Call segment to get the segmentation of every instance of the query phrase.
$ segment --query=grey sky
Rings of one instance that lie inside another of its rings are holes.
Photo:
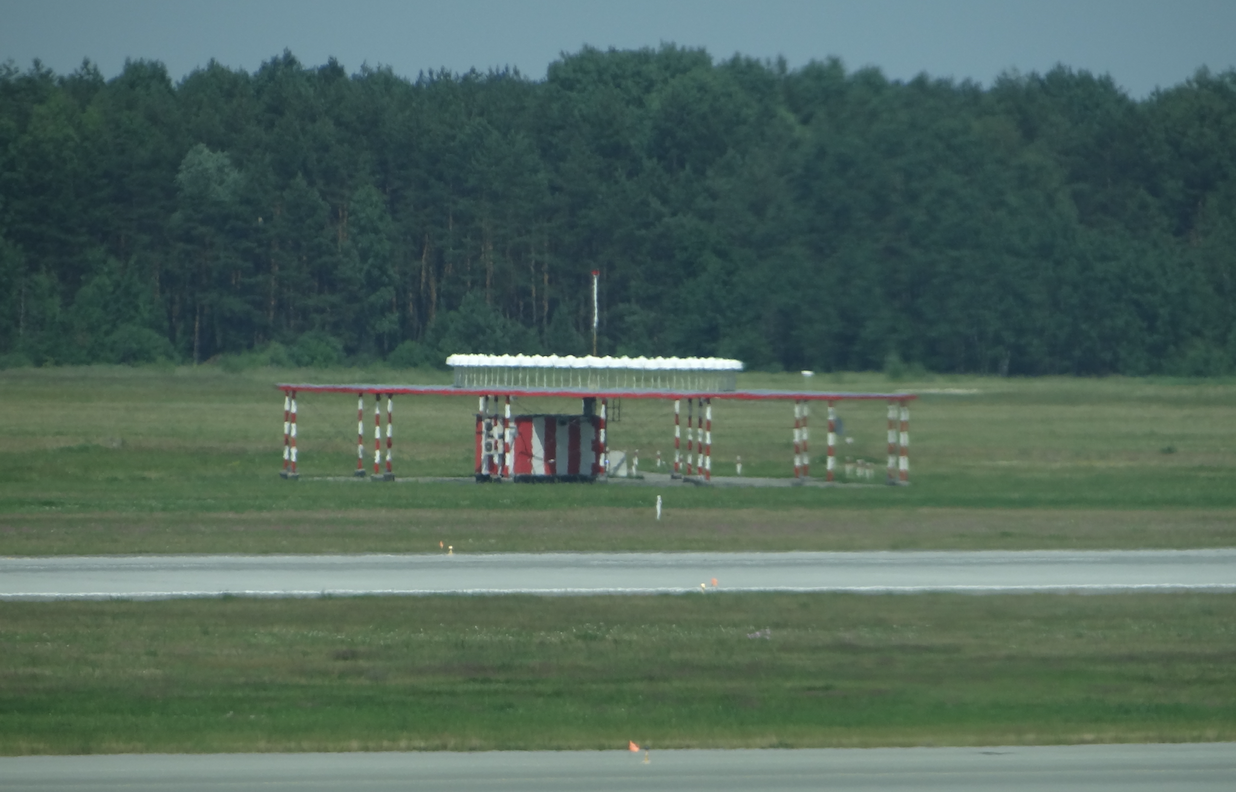
[[[602,48],[636,48],[668,42],[707,49],[718,61],[736,53],[764,59],[784,56],[791,67],[837,55],[850,70],[874,64],[892,79],[908,79],[925,70],[930,76],[974,80],[985,85],[1004,70],[1045,71],[1058,63],[1110,76],[1134,98],[1184,81],[1202,65],[1219,72],[1236,67],[1236,0],[718,0],[352,0],[212,0],[208,2],[141,0],[0,0],[0,61],[13,59],[24,70],[36,56],[59,74],[72,71],[88,56],[109,79],[120,71],[126,57],[161,60],[175,80],[212,59],[249,72],[287,47],[306,65],[319,65],[333,55],[352,73],[364,63],[387,66],[412,79],[421,71],[444,67],[455,72],[511,65],[530,77],[542,79],[550,62],[587,44]]]

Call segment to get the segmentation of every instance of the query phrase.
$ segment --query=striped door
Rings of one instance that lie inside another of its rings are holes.
[[[531,416],[515,416],[513,420],[515,425],[514,474],[538,476],[597,475],[600,467],[597,450],[598,420],[595,416],[562,415],[535,415]]]

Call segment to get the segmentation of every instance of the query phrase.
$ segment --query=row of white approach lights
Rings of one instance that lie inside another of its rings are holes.
[[[672,357],[631,357],[585,356],[452,354],[445,360],[448,366],[465,368],[478,367],[545,368],[568,369],[607,369],[649,371],[743,371],[742,361],[732,359],[691,357],[682,358]]]

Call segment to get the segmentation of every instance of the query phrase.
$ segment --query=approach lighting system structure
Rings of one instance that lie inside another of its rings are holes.
[[[737,374],[744,368],[740,360],[716,358],[559,356],[456,354],[445,361],[454,369],[454,385],[277,384],[284,396],[283,478],[298,478],[297,394],[321,392],[348,393],[357,395],[357,450],[355,476],[366,476],[366,399],[373,399],[372,479],[393,481],[393,398],[398,395],[470,396],[476,398],[473,476],[479,481],[598,481],[609,476],[608,411],[619,399],[653,399],[673,402],[673,477],[702,484],[712,482],[712,401],[717,400],[793,402],[793,468],[796,481],[810,479],[809,407],[812,402],[826,402],[828,423],[825,482],[835,480],[836,402],[851,400],[880,400],[888,403],[888,434],[887,483],[908,484],[909,402],[917,397],[910,393],[833,393],[805,390],[737,390]],[[512,415],[512,398],[574,398],[582,401],[580,413]],[[681,421],[685,401],[685,434]],[[383,428],[383,397],[386,420]]]

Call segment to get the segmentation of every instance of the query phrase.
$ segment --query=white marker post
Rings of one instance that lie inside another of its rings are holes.
[[[658,495],[656,499],[656,519],[659,521],[662,515],[662,496]]]

